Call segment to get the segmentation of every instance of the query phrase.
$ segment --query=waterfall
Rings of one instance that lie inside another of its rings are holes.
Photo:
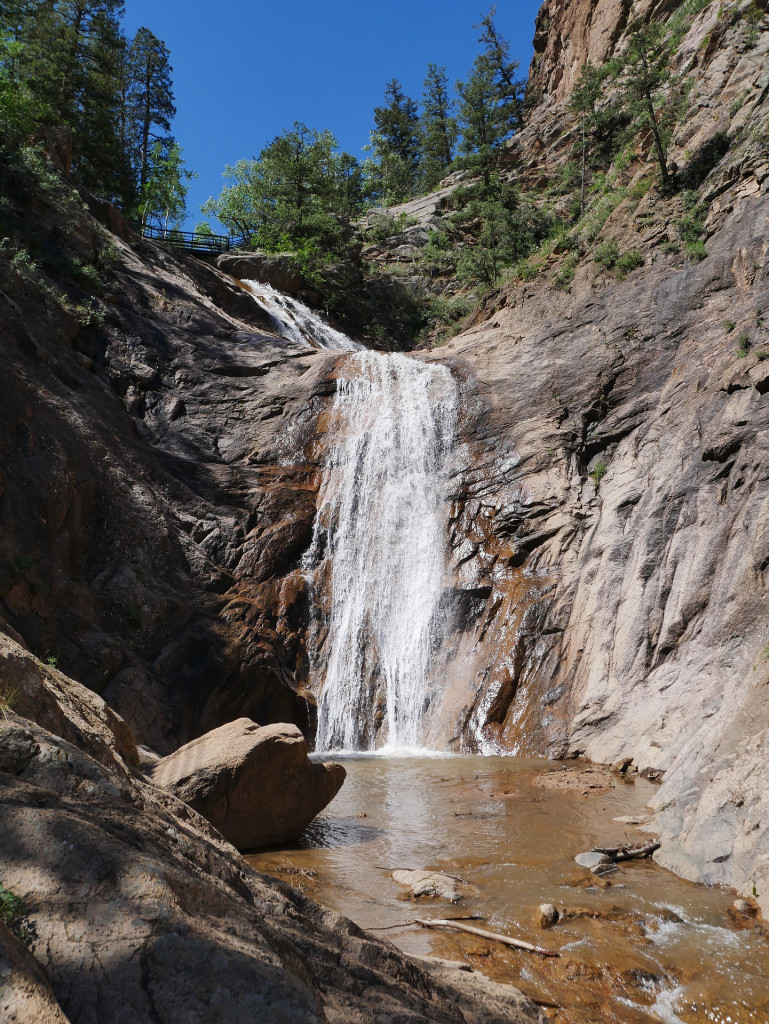
[[[447,582],[446,545],[448,514],[444,470],[452,442],[457,410],[457,388],[449,370],[402,355],[363,351],[340,359],[338,387],[325,431],[328,437],[313,542],[305,568],[312,574],[313,612],[309,646],[312,689],[319,694],[317,750],[372,749],[384,741],[388,747],[423,747],[423,724],[429,696],[429,665],[441,638],[445,607],[441,601]]]
[[[358,350],[361,346],[344,334],[331,327],[303,303],[278,291],[268,284],[253,280],[242,280],[242,284],[260,306],[267,312],[280,336],[287,339],[313,348],[346,351]]]

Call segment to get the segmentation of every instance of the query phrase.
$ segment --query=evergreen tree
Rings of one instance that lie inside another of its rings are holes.
[[[474,162],[480,167],[487,185],[497,149],[508,133],[505,113],[497,102],[498,94],[493,68],[483,53],[475,59],[467,83],[457,81],[456,88],[460,102],[458,117],[458,124],[461,131],[463,152],[474,158]]]
[[[372,146],[379,171],[381,192],[388,203],[407,198],[413,193],[418,173],[421,149],[420,122],[417,103],[405,94],[398,80],[393,78],[386,86],[384,106],[376,107],[374,112],[375,130],[372,134]]]
[[[503,129],[505,136],[522,127],[523,118],[525,82],[516,78],[519,67],[518,62],[510,58],[510,42],[498,33],[494,20],[497,8],[495,4],[475,28],[482,30],[478,41],[485,45],[484,55],[493,76],[497,90],[497,105],[499,109],[499,122]]]
[[[673,185],[667,166],[667,149],[675,117],[673,106],[667,102],[665,89],[670,79],[670,68],[671,48],[665,26],[658,22],[648,22],[638,19],[628,27],[629,42],[626,49],[617,62],[620,69],[620,101],[632,120],[634,127],[651,131],[663,186],[668,191]]]
[[[426,190],[433,189],[444,175],[446,170],[453,160],[458,131],[456,120],[453,116],[453,102],[449,94],[446,69],[430,62],[424,84],[421,124],[422,154],[421,161],[422,184]]]
[[[128,55],[127,68],[129,85],[127,99],[127,117],[134,133],[134,139],[126,138],[126,146],[134,144],[138,152],[138,181],[140,190],[144,188],[148,180],[150,146],[160,140],[164,146],[170,146],[173,141],[170,137],[171,121],[176,114],[171,79],[170,55],[166,45],[144,26],[138,30],[131,44]]]
[[[218,198],[210,198],[203,207],[203,214],[214,215],[233,232],[258,247],[270,250],[300,250],[305,253],[314,247],[323,252],[337,252],[343,247],[344,225],[338,214],[358,215],[362,204],[362,178],[360,165],[350,154],[336,152],[337,141],[331,132],[314,130],[297,121],[291,130],[281,134],[262,150],[257,160],[243,160],[224,171],[229,183]]]

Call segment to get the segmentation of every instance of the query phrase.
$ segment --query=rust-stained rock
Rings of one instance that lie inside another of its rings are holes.
[[[305,827],[335,797],[347,774],[340,764],[309,762],[304,738],[297,727],[285,723],[262,727],[243,717],[192,741],[156,763],[151,771],[153,781],[182,799],[207,819],[239,850],[252,849],[297,839]]]

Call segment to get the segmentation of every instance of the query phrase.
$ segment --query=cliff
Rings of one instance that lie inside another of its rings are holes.
[[[476,736],[487,747],[588,757],[604,762],[631,756],[637,768],[661,770],[665,778],[655,803],[663,844],[657,859],[690,878],[755,890],[769,907],[769,780],[764,753],[769,735],[769,634],[767,626],[769,379],[767,219],[769,208],[767,25],[753,38],[743,17],[749,5],[698,5],[673,61],[695,78],[692,100],[670,147],[669,161],[685,169],[719,137],[728,141],[697,188],[704,221],[705,259],[687,258],[678,228],[686,216],[684,197],[639,184],[649,167],[633,165],[618,182],[604,225],[573,266],[573,280],[558,279],[564,252],[551,251],[534,282],[514,282],[489,297],[470,328],[434,354],[466,377],[467,403],[455,541],[461,585],[489,595],[447,664],[458,736]],[[575,126],[566,104],[582,59],[601,60],[623,45],[623,26],[642,7],[600,3],[546,4],[540,13],[532,80],[542,99],[510,150],[512,174],[522,181],[553,178]],[[596,259],[597,247],[608,240],[640,254],[642,264],[620,279]],[[469,702],[459,679],[470,663],[475,671],[476,696]]]

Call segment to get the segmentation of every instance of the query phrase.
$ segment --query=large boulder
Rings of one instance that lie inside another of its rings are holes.
[[[307,825],[336,795],[346,776],[345,768],[335,763],[313,763],[308,759],[305,741],[299,729],[293,725],[279,724],[261,727],[245,717],[212,731],[180,748],[174,753],[158,761],[151,771],[153,781],[183,800],[201,814],[238,849],[244,850],[295,840]]]
[[[270,285],[280,291],[293,295],[301,293],[306,285],[302,276],[297,270],[291,254],[268,254],[255,252],[248,254],[223,254],[216,260],[219,269],[241,280],[256,280]]]

